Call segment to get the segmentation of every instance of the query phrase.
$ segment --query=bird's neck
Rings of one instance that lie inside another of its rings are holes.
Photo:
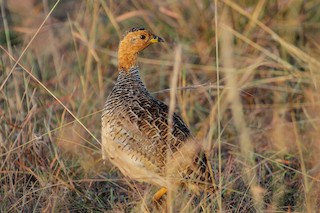
[[[126,88],[128,89],[127,92],[131,92],[132,90],[136,90],[142,92],[146,94],[148,94],[148,92],[141,78],[140,77],[139,70],[138,66],[133,66],[127,71],[123,71],[125,70],[120,71],[118,75],[117,82],[115,87],[118,88]]]
[[[127,71],[127,73],[130,69],[131,68],[137,65],[137,53],[133,50],[129,48],[128,47],[126,44],[122,44],[122,42],[119,46],[118,59],[118,70],[121,71]]]

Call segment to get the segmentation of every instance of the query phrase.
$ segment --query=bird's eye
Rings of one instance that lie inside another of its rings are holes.
[[[144,35],[140,35],[140,39],[145,39],[147,37]]]

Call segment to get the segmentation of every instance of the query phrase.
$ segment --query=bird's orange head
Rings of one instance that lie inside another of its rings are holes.
[[[161,38],[151,33],[143,28],[136,27],[131,29],[124,35],[124,36],[120,43],[119,48],[118,56],[119,70],[123,70],[128,71],[132,67],[136,65],[137,58],[137,54],[143,50],[151,44],[159,42],[163,42],[165,41]]]

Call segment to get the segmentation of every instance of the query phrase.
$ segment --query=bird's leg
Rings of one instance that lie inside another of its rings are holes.
[[[158,202],[164,194],[166,194],[168,190],[166,189],[168,188],[163,187],[155,193],[153,197],[153,201]]]

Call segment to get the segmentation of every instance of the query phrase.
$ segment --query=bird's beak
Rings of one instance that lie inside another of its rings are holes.
[[[153,43],[164,42],[164,39],[161,38],[155,35],[151,35],[154,37],[150,40],[150,43]]]

